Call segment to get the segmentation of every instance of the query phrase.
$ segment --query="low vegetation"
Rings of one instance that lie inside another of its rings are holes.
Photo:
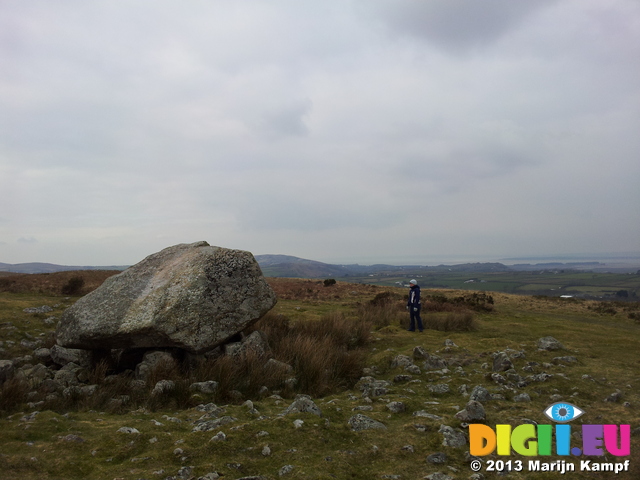
[[[443,446],[440,424],[465,429],[455,414],[464,407],[474,386],[485,386],[496,398],[484,403],[487,425],[523,423],[523,418],[550,424],[542,412],[558,399],[578,405],[586,413],[571,425],[593,423],[630,424],[633,431],[631,469],[614,477],[625,480],[639,478],[640,376],[640,328],[634,316],[638,304],[423,288],[423,318],[427,328],[423,334],[407,332],[406,293],[404,289],[337,282],[329,286],[314,280],[268,279],[280,299],[273,310],[244,333],[265,332],[273,358],[293,370],[265,370],[266,357],[250,352],[234,357],[185,358],[177,364],[157,364],[143,387],[132,373],[115,375],[109,362],[101,361],[85,373],[96,388],[92,396],[73,393],[47,402],[46,387],[36,393],[17,375],[3,383],[0,395],[0,477],[9,479],[198,478],[214,471],[228,480],[260,475],[269,478],[327,479],[340,478],[422,478],[440,471],[456,479],[469,479],[471,473],[465,448]],[[78,298],[60,296],[74,274],[40,284],[35,276],[25,276],[27,287],[14,278],[10,290],[0,293],[0,359],[12,359],[18,368],[38,363],[33,357],[33,344],[53,346],[52,332],[62,312]],[[550,375],[523,387],[501,382],[491,367],[495,352],[506,352],[522,379],[531,373]],[[321,418],[309,412],[284,414],[298,394],[308,394],[323,413]],[[447,371],[425,369],[412,353],[418,346],[446,361]],[[352,431],[347,421],[360,412],[384,424],[387,430]],[[193,431],[201,418],[232,418],[211,431]],[[561,351],[538,350],[537,339],[551,335],[565,346]],[[378,396],[362,388],[362,376],[389,383]],[[554,479],[559,473],[512,472],[505,478]],[[193,392],[189,385],[210,380],[219,382],[214,393]],[[157,381],[172,380],[176,387],[160,396],[151,393]],[[610,479],[611,473],[578,473],[566,478]],[[426,458],[437,452],[445,453],[445,464],[433,463]],[[24,308],[51,306],[50,313],[26,313]],[[416,368],[408,369],[398,359],[411,358]],[[404,411],[392,412],[391,403],[403,403]],[[92,280],[82,274],[85,290],[92,288]],[[522,393],[529,395],[529,402],[514,401]],[[418,416],[424,411],[441,419]],[[556,360],[570,355],[576,362]]]

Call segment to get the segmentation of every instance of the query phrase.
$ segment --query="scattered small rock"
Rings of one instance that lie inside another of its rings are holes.
[[[25,313],[32,314],[38,314],[49,313],[53,311],[53,308],[49,306],[45,305],[44,305],[40,307],[34,307],[26,308],[22,311]]]
[[[524,393],[516,395],[513,398],[514,402],[520,403],[525,402],[531,402],[531,399],[529,394],[527,393]]]
[[[450,386],[447,384],[436,384],[434,385],[429,385],[428,388],[432,393],[437,394],[443,394],[450,393]]]
[[[290,473],[294,470],[295,467],[292,465],[286,465],[281,468],[280,469],[278,473],[279,476],[284,476]]]
[[[469,423],[477,421],[484,421],[486,417],[485,410],[482,404],[477,401],[471,400],[467,403],[466,408],[455,414],[457,415],[454,416],[463,422]]]
[[[432,454],[428,456],[426,460],[428,463],[439,464],[444,464],[446,461],[447,457],[445,453],[441,452],[437,452]]]
[[[322,417],[322,412],[318,406],[312,401],[310,396],[306,395],[298,394],[293,402],[281,415],[288,415],[294,413],[311,413],[320,417]]]
[[[386,408],[393,413],[400,413],[405,411],[406,407],[404,403],[397,401],[393,401],[395,402],[391,402],[386,405]]]
[[[539,350],[545,350],[550,351],[561,350],[565,348],[558,340],[551,336],[547,336],[539,339],[537,345]]]
[[[462,431],[454,429],[452,427],[445,425],[441,425],[439,431],[443,436],[443,440],[442,445],[444,446],[457,448],[465,446],[467,443],[466,437]]]
[[[141,433],[135,428],[131,427],[122,427],[117,430],[118,433],[133,434],[137,434]]]
[[[366,416],[362,414],[356,414],[349,419],[348,422],[349,425],[353,431],[360,431],[372,429],[382,429],[386,430],[387,428],[385,425],[378,421]]]

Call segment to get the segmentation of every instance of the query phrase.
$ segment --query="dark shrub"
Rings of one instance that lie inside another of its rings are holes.
[[[69,279],[67,283],[63,286],[61,290],[62,294],[67,295],[80,295],[81,291],[85,284],[84,278],[80,276],[76,276]]]

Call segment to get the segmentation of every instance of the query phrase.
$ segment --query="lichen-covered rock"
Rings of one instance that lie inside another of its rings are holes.
[[[224,416],[215,420],[200,419],[195,422],[194,421],[195,425],[192,430],[194,432],[198,432],[215,430],[224,425],[235,422],[236,418],[229,416]]]
[[[466,407],[454,416],[463,422],[469,423],[480,421],[484,421],[486,417],[485,409],[481,403],[477,401],[472,400],[467,403]]]
[[[152,372],[158,368],[162,367],[168,370],[177,366],[177,362],[171,353],[167,351],[149,351],[144,353],[142,361],[136,366],[135,373],[136,380],[146,380]]]
[[[537,345],[539,350],[543,350],[552,351],[564,349],[564,346],[558,340],[551,336],[547,336],[539,339]]]
[[[443,441],[442,445],[444,446],[457,448],[465,446],[467,443],[466,437],[462,431],[458,430],[446,425],[441,425],[439,431],[443,436]]]
[[[385,380],[377,380],[373,377],[368,376],[360,378],[356,386],[362,393],[362,396],[372,398],[388,394],[389,392],[388,387],[392,384]]]
[[[311,413],[320,417],[322,417],[322,412],[318,406],[314,403],[308,395],[298,394],[292,403],[283,413],[283,415],[287,415],[293,413]]]
[[[155,385],[151,393],[154,397],[155,396],[166,394],[174,390],[176,386],[174,380],[159,380]]]
[[[386,407],[390,412],[395,413],[401,413],[405,411],[406,407],[404,403],[398,401],[394,401],[387,404]]]
[[[269,358],[273,355],[269,346],[267,337],[265,333],[260,331],[254,331],[239,342],[235,342],[224,345],[225,353],[228,355],[237,357],[245,355],[250,352],[259,357]]]
[[[362,414],[356,414],[349,419],[348,422],[349,425],[353,431],[359,431],[373,429],[381,429],[386,430],[387,428],[385,425],[378,421],[366,416]]]
[[[491,400],[491,395],[489,391],[484,387],[480,385],[478,385],[473,388],[469,398],[473,400],[481,402],[485,402]]]
[[[211,380],[207,381],[194,383],[190,385],[189,389],[200,393],[209,394],[214,394],[218,387],[218,382]]]
[[[65,348],[59,345],[54,345],[49,351],[52,361],[56,364],[62,366],[72,363],[89,368],[92,364],[92,357],[93,355],[91,351],[85,349]]]
[[[57,343],[63,347],[92,350],[131,348],[154,348],[177,347],[193,353],[202,353],[214,348],[255,322],[275,305],[275,294],[263,277],[259,266],[250,252],[211,246],[204,241],[191,244],[182,244],[167,248],[150,256],[119,274],[109,278],[97,289],[79,300],[65,311],[57,327]]]
[[[503,372],[514,368],[513,364],[506,352],[497,352],[494,356],[492,370],[494,372]]]
[[[449,385],[447,384],[436,384],[432,385],[428,385],[428,388],[432,393],[437,394],[445,394],[450,392],[451,390]]]
[[[404,367],[406,367],[414,364],[411,358],[405,355],[398,355],[392,360],[391,364],[391,368]]]

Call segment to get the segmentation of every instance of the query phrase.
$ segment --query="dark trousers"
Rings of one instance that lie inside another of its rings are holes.
[[[421,306],[417,306],[417,311],[414,311],[414,307],[409,307],[410,317],[410,326],[409,331],[415,331],[416,327],[416,322],[419,331],[423,331],[423,325],[422,320],[420,314]]]

